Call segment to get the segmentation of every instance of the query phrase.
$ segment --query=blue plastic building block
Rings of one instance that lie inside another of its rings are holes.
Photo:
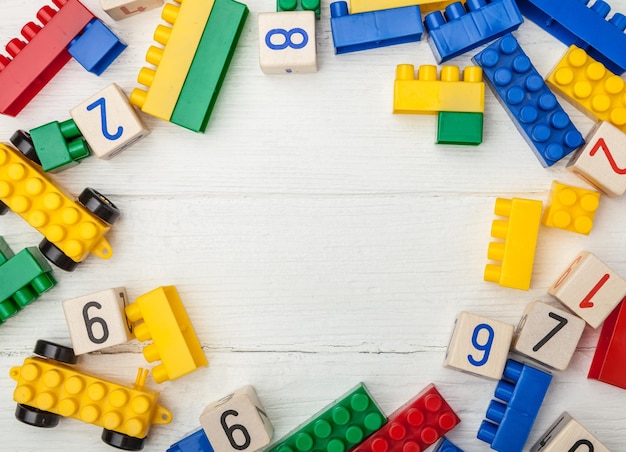
[[[434,452],[463,452],[463,450],[461,449],[446,438],[445,437],[440,440],[440,441],[435,447]]]
[[[606,18],[610,11],[610,5],[602,0],[596,0],[589,8],[589,0],[517,0],[518,6],[524,15],[543,29],[568,46],[573,44],[583,49],[593,58],[602,63],[611,71],[619,75],[626,71],[626,35],[624,31],[626,27],[626,15],[616,12],[607,22]]]
[[[494,397],[502,401],[492,400],[489,405],[486,415],[487,420],[482,422],[477,435],[478,439],[490,443],[491,449],[501,452],[522,452],[542,403],[552,379],[550,374],[509,359],[506,364],[502,380],[497,384]]]
[[[531,62],[512,35],[507,34],[473,57],[473,61],[481,67],[486,81],[520,132],[544,167],[551,166],[585,142],[583,138]]]
[[[331,27],[335,52],[339,54],[411,42],[420,41],[423,33],[420,9],[418,5],[354,14],[349,14],[347,3],[343,1],[330,3],[331,19]]]
[[[201,429],[196,430],[179,441],[170,446],[167,450],[167,452],[215,452],[202,428]]]
[[[436,59],[439,64],[474,49],[518,28],[523,23],[523,18],[514,0],[492,0],[488,4],[487,0],[467,0],[465,6],[460,2],[453,3],[446,7],[443,15],[439,10],[425,16],[424,24],[428,34],[428,42]]]
[[[69,44],[68,49],[69,53],[88,71],[93,73],[99,75],[122,53],[127,46],[102,22],[98,19],[93,19],[84,29],[82,34],[77,37]]]

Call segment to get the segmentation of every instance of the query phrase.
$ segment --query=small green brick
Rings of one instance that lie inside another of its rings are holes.
[[[0,265],[4,264],[6,262],[12,257],[14,256],[14,254],[5,240],[1,235],[0,238]]]
[[[90,150],[87,143],[84,139],[74,121],[70,119],[61,123],[54,121],[31,130],[30,133],[34,148],[41,163],[42,169],[47,172],[58,172],[69,168],[78,164],[80,160],[90,155]]]
[[[369,393],[362,382],[353,389],[339,399],[329,405],[310,419],[293,430],[284,438],[269,448],[266,452],[345,452],[364,441],[368,436],[376,431],[386,422],[386,418]]]
[[[320,18],[321,4],[320,0],[277,0],[276,5],[276,12],[287,11],[314,11],[317,20]]]
[[[483,129],[483,113],[463,112],[438,112],[438,119],[437,144],[479,145],[482,141]]]
[[[213,7],[178,99],[170,120],[173,123],[197,132],[204,132],[232,58],[248,14],[247,6],[232,0],[216,0]]]

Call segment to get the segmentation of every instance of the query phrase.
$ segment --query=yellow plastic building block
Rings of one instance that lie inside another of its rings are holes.
[[[584,50],[572,45],[547,77],[546,82],[553,90],[561,95],[579,110],[595,121],[607,121],[626,133],[626,84],[621,77],[611,72],[601,63],[588,56]]]
[[[441,111],[454,112],[484,112],[484,83],[482,79],[482,68],[475,66],[466,67],[463,73],[463,82],[460,78],[460,69],[456,66],[441,66],[441,80],[437,76],[437,67],[432,65],[423,65],[419,67],[417,80],[413,65],[401,64],[396,67],[396,79],[394,83],[394,98],[393,113],[414,114],[436,114]]]
[[[81,262],[90,252],[105,260],[112,256],[113,250],[104,237],[111,227],[80,204],[70,198],[53,184],[41,170],[34,165],[20,152],[7,145],[0,143],[0,200],[42,234],[48,240],[75,262]]]
[[[158,383],[175,379],[193,371],[200,367],[209,365],[189,318],[176,289],[174,286],[165,286],[156,289],[137,298],[135,302],[126,307],[125,311],[129,321],[135,323],[133,331],[137,339],[143,342],[152,339],[153,343],[145,346],[143,350],[144,356],[149,363],[160,359],[162,363],[152,369],[153,378]]]
[[[425,14],[434,11],[443,10],[446,6],[458,0],[349,0],[350,10],[350,14],[381,10],[401,7],[419,5],[421,14]]]
[[[147,91],[137,88],[132,91],[130,98],[131,103],[140,108],[143,112],[168,121],[171,117],[190,68],[213,6],[215,0],[181,0],[179,7],[172,3],[167,3],[162,10],[162,19],[173,27],[158,25],[154,34],[154,40],[165,48],[152,46],[147,50],[146,61],[155,66],[155,70],[144,67],[140,71],[137,79],[139,83],[148,87]]]
[[[528,290],[530,286],[535,250],[541,217],[542,205],[541,201],[516,198],[511,199],[497,198],[494,210],[496,216],[508,217],[508,220],[493,220],[491,231],[492,237],[504,240],[504,242],[490,242],[488,249],[488,259],[502,262],[498,264],[487,264],[484,273],[484,281],[493,282],[505,287]]]
[[[553,180],[550,197],[551,202],[545,210],[542,220],[542,224],[546,226],[558,228],[582,234],[588,235],[592,228],[595,213],[599,205],[600,193],[595,191],[585,189],[567,185]]]
[[[23,365],[11,368],[9,375],[18,383],[12,397],[17,403],[62,416],[71,418],[95,425],[136,438],[146,438],[152,424],[169,424],[173,418],[171,412],[157,403],[159,393],[148,392],[143,388],[147,374],[146,369],[140,369],[133,389],[79,372],[71,367],[52,360],[35,357],[25,358]]]

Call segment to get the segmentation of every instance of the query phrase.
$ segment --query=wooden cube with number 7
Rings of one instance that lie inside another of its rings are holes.
[[[548,293],[565,305],[594,328],[599,327],[602,323],[626,295],[626,281],[617,274],[593,254],[585,251],[579,253],[572,262],[552,286],[548,289]]]
[[[259,399],[253,386],[244,386],[226,397],[207,406],[200,416],[200,422],[214,452],[251,452],[261,449],[270,443],[273,432],[273,427]]]
[[[502,377],[514,331],[513,325],[491,319],[467,312],[460,312],[455,321],[455,326],[447,350],[444,365],[452,368],[493,379],[498,380]]]
[[[75,355],[84,354],[127,342],[134,337],[131,327],[127,320],[124,309],[128,303],[128,299],[125,288],[119,287],[63,301],[63,308]]]

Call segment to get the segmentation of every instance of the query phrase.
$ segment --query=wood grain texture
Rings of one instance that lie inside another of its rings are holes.
[[[100,441],[100,429],[67,419],[54,430],[38,430],[14,421],[13,381],[7,377],[10,367],[21,364],[39,337],[69,343],[61,301],[112,287],[125,286],[131,301],[160,285],[176,285],[209,360],[209,366],[173,382],[149,386],[162,392],[162,404],[174,413],[173,423],[152,429],[145,451],[162,451],[199,425],[198,417],[205,405],[246,384],[254,385],[274,426],[276,440],[361,380],[388,414],[433,381],[463,421],[448,436],[467,452],[489,450],[475,438],[496,383],[441,366],[454,319],[461,309],[516,325],[528,301],[550,299],[546,290],[581,249],[591,251],[622,277],[626,276],[624,198],[602,198],[590,237],[541,226],[531,287],[526,293],[482,281],[495,198],[516,196],[546,201],[552,179],[581,187],[584,183],[565,169],[566,161],[544,170],[489,90],[486,94],[484,141],[477,148],[434,145],[436,116],[391,115],[393,83],[396,64],[431,64],[435,61],[426,42],[334,56],[327,2],[322,3],[322,19],[316,23],[319,73],[280,77],[264,76],[258,65],[257,13],[273,10],[274,2],[250,0],[251,11],[205,135],[196,134],[144,115],[152,134],[109,162],[92,158],[52,178],[74,195],[88,185],[102,191],[123,211],[108,237],[115,251],[109,262],[91,256],[72,274],[55,271],[59,285],[0,327],[0,431],[3,451],[113,450]],[[69,118],[69,110],[114,81],[130,93],[160,17],[157,9],[115,23],[101,11],[98,0],[84,2],[130,45],[101,77],[94,77],[72,60],[17,118],[0,117],[0,135],[6,141],[13,131]],[[567,372],[557,372],[528,444],[534,443],[561,412],[568,411],[612,451],[624,449],[624,390],[586,379],[599,332],[587,327]],[[146,365],[137,341],[84,357],[81,368],[119,382],[133,383],[137,367]],[[515,34],[541,74],[547,74],[567,48],[528,21]],[[42,0],[5,3],[0,42],[7,42],[34,16]],[[11,212],[0,218],[0,232],[15,251],[38,243],[41,236]],[[591,121],[562,101],[584,136],[592,128]],[[626,0],[612,0],[614,10],[626,12]],[[469,65],[472,52],[453,61],[461,67]]]

